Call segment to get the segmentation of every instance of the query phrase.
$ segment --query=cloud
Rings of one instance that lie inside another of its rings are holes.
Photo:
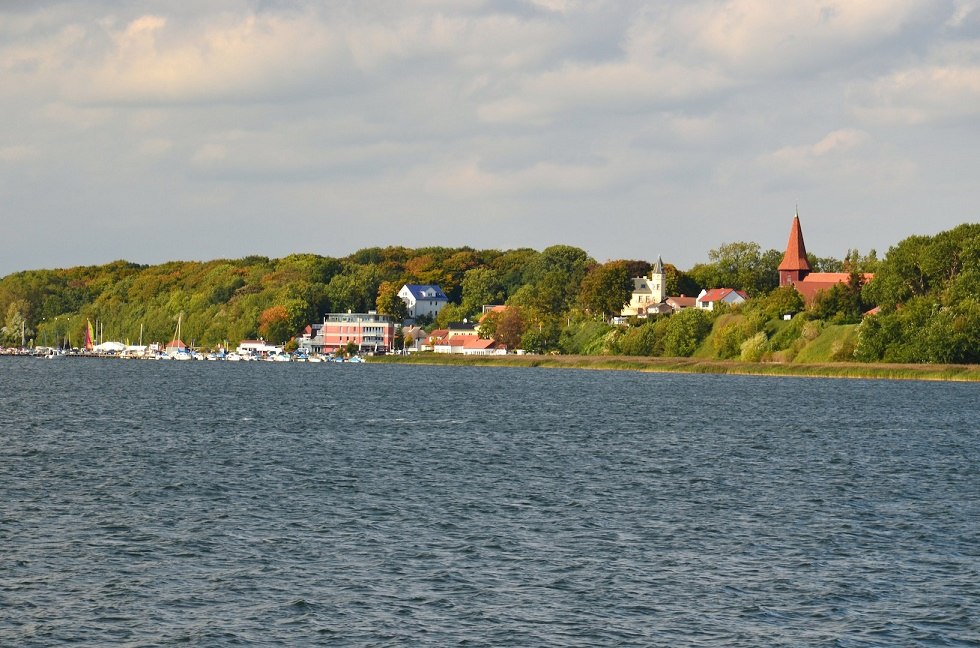
[[[812,144],[800,146],[787,146],[770,153],[767,157],[778,167],[801,169],[808,167],[821,158],[839,158],[865,143],[869,140],[869,134],[864,131],[853,129],[842,129],[828,133],[818,141]]]
[[[254,14],[236,20],[218,19],[195,29],[175,24],[164,16],[144,15],[118,28],[108,25],[104,34],[109,43],[106,54],[87,69],[83,67],[66,80],[66,95],[80,103],[177,103],[253,99],[293,91],[316,73],[329,77],[332,71],[345,66],[345,51],[333,34],[320,23],[297,16]]]
[[[980,102],[980,1],[881,0],[774,3],[762,0],[696,0],[662,3],[627,0],[390,0],[322,3],[305,0],[203,0],[196,2],[93,0],[85,3],[5,3],[0,10],[0,163],[9,171],[0,180],[8,214],[37,217],[61,228],[125,212],[136,241],[152,239],[154,214],[224,231],[231,221],[245,228],[266,225],[269,213],[286,214],[299,230],[312,232],[334,217],[320,253],[346,254],[336,246],[374,245],[373,232],[406,232],[398,224],[412,219],[419,242],[434,243],[450,229],[462,244],[482,245],[458,225],[474,214],[508,223],[493,229],[496,244],[554,243],[554,231],[566,232],[600,258],[639,257],[651,235],[669,237],[679,249],[665,252],[682,265],[705,251],[702,234],[759,238],[745,228],[769,210],[781,211],[810,192],[841,213],[862,202],[912,223],[923,222],[911,205],[931,205],[940,182],[945,214],[963,214],[975,201],[977,114]],[[288,250],[296,236],[284,227],[261,244]],[[350,216],[377,226],[338,234]],[[588,228],[599,213],[604,227]],[[838,248],[869,245],[856,239]]]
[[[14,146],[0,147],[0,162],[10,163],[11,162],[21,162],[38,158],[40,153],[35,147],[22,145],[12,145]]]
[[[980,117],[980,56],[973,62],[924,65],[899,70],[879,79],[867,89],[861,89],[856,92],[858,96],[857,114],[867,121],[883,121],[911,125],[920,125],[931,122],[938,123]]]
[[[817,190],[851,193],[859,187],[879,191],[893,191],[918,179],[919,169],[914,161],[876,142],[869,132],[858,129],[840,129],[827,134],[811,144],[784,147],[765,154],[758,161],[758,166],[775,186],[789,182],[787,186],[806,187]]]
[[[667,21],[654,20],[639,24],[634,35],[634,48],[638,55],[654,61],[665,54],[705,65],[717,66],[738,77],[753,78],[838,64],[859,52],[869,51],[887,40],[900,36],[905,28],[916,21],[932,5],[926,0],[868,0],[860,2],[841,0],[816,3],[773,3],[767,0],[730,0],[722,3],[682,3],[675,9],[666,9]]]

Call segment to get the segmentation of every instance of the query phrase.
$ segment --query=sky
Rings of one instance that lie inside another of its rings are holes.
[[[0,276],[20,270],[99,264],[121,259],[144,264],[306,252],[341,257],[365,247],[396,245],[511,249],[566,244],[583,248],[598,261],[657,258],[685,270],[725,242],[754,241],[764,248],[784,249],[793,215],[798,211],[809,252],[841,258],[851,247],[880,254],[912,234],[933,234],[980,217],[980,0],[695,0],[648,2],[588,0],[257,0],[0,2]]]

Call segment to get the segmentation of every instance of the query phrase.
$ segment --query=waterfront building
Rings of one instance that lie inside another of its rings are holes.
[[[395,324],[388,316],[380,315],[375,310],[364,313],[328,313],[322,323],[309,326],[297,340],[299,347],[309,353],[335,353],[344,349],[352,342],[356,345],[359,352],[386,353],[393,348],[395,332]]]

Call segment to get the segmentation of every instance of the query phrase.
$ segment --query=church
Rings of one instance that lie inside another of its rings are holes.
[[[791,227],[789,238],[784,256],[778,267],[780,286],[792,285],[799,292],[808,306],[813,302],[819,292],[831,289],[835,284],[846,283],[850,280],[850,274],[845,272],[839,273],[813,272],[808,259],[798,213],[794,217]],[[871,273],[862,273],[865,284],[875,276]]]

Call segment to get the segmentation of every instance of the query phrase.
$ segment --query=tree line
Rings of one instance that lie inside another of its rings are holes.
[[[0,279],[1,334],[4,345],[19,345],[23,337],[39,346],[81,345],[87,321],[98,322],[105,339],[164,342],[172,338],[179,317],[185,342],[211,348],[259,336],[275,344],[287,341],[308,323],[319,321],[325,313],[375,310],[401,319],[405,308],[396,293],[404,283],[439,284],[451,302],[428,327],[479,317],[485,304],[507,304],[507,310],[487,317],[480,329],[513,347],[538,352],[692,355],[710,339],[715,357],[765,358],[789,351],[810,323],[860,325],[855,342],[840,354],[841,359],[907,362],[978,362],[980,225],[966,224],[934,236],[912,236],[890,249],[884,259],[850,250],[840,259],[809,256],[814,271],[849,272],[852,280],[824,293],[807,309],[793,289],[779,289],[777,267],[783,253],[748,242],[727,243],[708,252],[708,260],[683,271],[666,263],[666,294],[695,296],[702,288],[729,287],[745,290],[751,298],[736,314],[690,311],[615,327],[607,322],[629,301],[633,278],[649,273],[652,264],[645,260],[616,260],[600,263],[578,248],[560,244],[543,249],[484,250],[442,247],[410,248],[396,246],[367,248],[343,258],[297,253],[277,260],[264,257],[143,265],[122,261],[96,266],[17,272]],[[860,273],[875,272],[875,279],[864,286]],[[784,313],[799,313],[792,323],[780,323]],[[881,311],[871,318],[863,315],[875,305]]]

